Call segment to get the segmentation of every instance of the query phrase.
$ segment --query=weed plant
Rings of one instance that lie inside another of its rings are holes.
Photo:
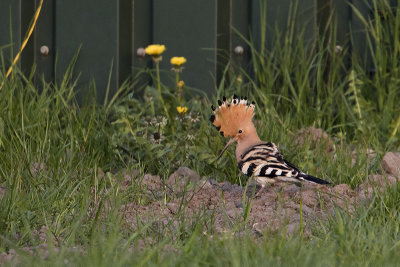
[[[223,80],[216,90],[216,97],[211,100],[202,95],[187,97],[192,93],[187,87],[170,89],[158,81],[152,70],[145,70],[155,81],[156,87],[149,86],[143,89],[143,98],[135,98],[131,89],[135,84],[125,82],[116,95],[101,105],[94,103],[96,87],[84,88],[93,94],[84,105],[78,105],[75,95],[77,80],[73,73],[76,56],[61,81],[33,83],[34,71],[27,76],[15,69],[0,92],[0,190],[0,253],[16,249],[20,265],[99,265],[216,265],[300,265],[333,266],[397,265],[399,258],[399,215],[400,189],[398,184],[386,192],[376,193],[371,201],[359,207],[353,215],[339,209],[326,221],[316,222],[309,236],[298,234],[287,237],[285,226],[256,239],[248,230],[236,230],[218,235],[213,232],[213,215],[201,210],[191,219],[181,212],[162,229],[152,222],[144,223],[137,217],[138,228],[134,230],[125,222],[124,213],[131,202],[140,206],[158,199],[148,197],[140,181],[146,173],[158,174],[163,181],[179,166],[187,166],[201,175],[246,186],[246,179],[238,173],[232,150],[216,163],[216,158],[225,141],[209,123],[210,107],[218,98],[235,93],[256,101],[256,121],[261,139],[277,142],[286,158],[314,175],[339,183],[346,183],[354,187],[366,179],[369,174],[380,172],[380,156],[389,149],[398,149],[399,105],[399,35],[400,11],[389,7],[385,1],[372,1],[376,11],[372,18],[365,18],[353,7],[357,17],[363,22],[374,71],[373,75],[361,55],[352,52],[350,66],[345,63],[349,48],[336,53],[336,30],[333,16],[322,37],[306,44],[292,24],[284,35],[280,32],[273,49],[255,45],[250,39],[254,76],[244,72],[236,73],[228,66]],[[297,130],[308,126],[321,127],[334,139],[334,155],[327,152],[323,142],[312,149],[310,139],[300,146],[294,142]],[[127,189],[121,190],[124,173],[134,173],[137,177]],[[375,150],[379,157],[371,163],[366,152],[369,147]],[[0,79],[4,80],[6,70],[4,59]],[[251,209],[251,202],[243,198],[244,205]],[[45,242],[36,233],[42,228]],[[43,252],[43,241],[49,250],[47,254]],[[352,164],[353,150],[358,156]],[[25,250],[26,246],[32,249],[33,255]],[[264,35],[261,44],[266,44]]]

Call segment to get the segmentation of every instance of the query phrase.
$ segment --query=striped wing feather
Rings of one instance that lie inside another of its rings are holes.
[[[285,160],[275,144],[269,142],[267,143],[258,144],[252,147],[242,154],[238,166],[241,171],[248,176],[263,177],[268,178],[269,182],[281,181],[298,182],[306,180],[311,182],[325,184],[329,184],[328,182],[301,172],[296,166]]]

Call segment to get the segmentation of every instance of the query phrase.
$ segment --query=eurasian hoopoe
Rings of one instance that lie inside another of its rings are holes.
[[[236,158],[239,169],[249,177],[254,176],[256,181],[263,186],[268,183],[272,183],[280,181],[289,182],[298,182],[307,181],[320,184],[331,184],[326,181],[307,174],[299,170],[299,168],[285,160],[275,144],[261,141],[256,131],[256,129],[252,121],[254,115],[255,103],[247,105],[247,98],[239,98],[234,94],[232,101],[228,101],[224,96],[222,101],[218,100],[219,108],[211,107],[214,114],[210,116],[210,120],[215,126],[222,136],[227,137],[232,137],[219,155],[220,158],[223,153],[232,143],[237,142],[236,151]]]

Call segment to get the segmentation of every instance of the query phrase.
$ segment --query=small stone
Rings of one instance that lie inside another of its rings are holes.
[[[187,167],[179,167],[175,172],[171,174],[166,183],[167,183],[168,188],[172,189],[174,194],[175,193],[182,193],[185,189],[185,187],[192,184],[192,185],[198,183],[200,179],[200,177],[196,172],[192,170]]]
[[[382,166],[385,171],[390,174],[394,176],[399,177],[400,167],[400,158],[396,156],[393,152],[387,152],[383,158],[382,161]]]
[[[257,233],[257,234],[262,236],[264,232],[266,232],[267,229],[268,231],[268,223],[264,222],[260,222],[258,223],[254,223],[252,228],[255,233]]]
[[[243,202],[240,200],[234,200],[235,207],[238,208],[242,208],[243,206]]]
[[[234,219],[235,218],[237,213],[236,212],[234,209],[231,209],[226,211],[227,216],[231,218],[232,219]]]
[[[214,179],[210,178],[212,179],[209,179],[210,184],[214,186],[218,185],[218,182]]]
[[[170,211],[172,214],[177,214],[178,208],[179,208],[177,204],[175,203],[170,203],[172,202],[168,203],[167,202],[167,207]]]
[[[379,187],[383,188],[388,185],[390,186],[391,185],[395,184],[397,180],[396,177],[389,175],[388,176],[384,175],[377,174],[373,174],[369,176],[369,182],[373,185],[379,186]]]

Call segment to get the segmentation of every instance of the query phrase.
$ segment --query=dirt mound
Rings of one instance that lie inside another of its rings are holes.
[[[213,215],[213,227],[216,232],[225,232],[231,230],[239,225],[251,227],[258,233],[268,230],[274,230],[286,224],[289,232],[294,230],[299,224],[302,211],[305,225],[318,217],[324,217],[335,206],[352,210],[354,209],[355,198],[365,191],[357,192],[345,184],[338,185],[334,187],[328,187],[316,185],[308,185],[301,187],[289,184],[283,184],[267,188],[260,188],[248,187],[247,191],[237,185],[233,185],[227,182],[219,184],[212,180],[201,179],[192,190],[182,191],[175,191],[176,196],[166,203],[162,200],[155,201],[149,205],[141,205],[129,204],[124,208],[127,221],[134,225],[138,223],[138,217],[144,224],[152,220],[158,223],[162,223],[164,227],[179,219],[182,215],[188,218],[194,217],[202,211]],[[247,208],[249,209],[248,217],[245,221]]]
[[[299,229],[301,220],[306,233],[310,224],[317,219],[326,219],[334,208],[345,209],[352,213],[356,205],[372,197],[373,190],[382,190],[398,181],[398,176],[393,175],[399,169],[395,165],[400,159],[392,152],[388,157],[385,156],[382,164],[389,174],[371,174],[368,180],[353,190],[346,184],[341,184],[334,186],[326,186],[304,183],[301,187],[293,184],[279,184],[261,189],[260,187],[250,186],[244,188],[228,182],[218,183],[212,179],[201,178],[193,171],[185,167],[181,167],[170,176],[166,183],[165,197],[146,205],[128,204],[123,207],[126,221],[135,228],[139,223],[146,224],[150,222],[158,227],[152,227],[157,231],[167,231],[169,226],[177,227],[183,215],[187,220],[198,219],[201,213],[211,215],[212,221],[210,226],[214,232],[224,232],[241,227],[251,227],[255,233],[261,234],[265,231],[273,231],[285,225],[288,233]],[[162,183],[158,176],[146,176],[144,180],[152,190],[162,190]]]
[[[388,152],[382,159],[382,169],[387,173],[381,174],[371,174],[368,180],[353,190],[346,183],[333,186],[326,186],[304,183],[301,187],[293,184],[284,183],[264,188],[250,185],[246,188],[227,182],[219,183],[213,179],[202,177],[187,167],[182,167],[175,171],[165,182],[158,176],[147,174],[140,177],[139,171],[129,172],[123,170],[120,185],[120,190],[128,190],[133,183],[138,184],[151,201],[140,204],[130,203],[121,207],[126,222],[134,231],[140,224],[148,231],[157,232],[162,239],[167,233],[184,233],[185,229],[177,229],[184,227],[194,227],[199,222],[210,232],[219,233],[240,230],[245,228],[250,229],[257,235],[261,235],[267,231],[274,231],[285,226],[288,235],[292,233],[297,234],[302,226],[306,236],[309,232],[309,227],[317,219],[324,219],[337,208],[345,210],[352,213],[357,205],[368,200],[373,196],[374,190],[382,191],[398,182],[400,169],[400,153]],[[33,230],[33,236],[42,243],[37,247],[24,247],[23,250],[31,254],[38,249],[40,256],[46,258],[49,254],[48,242],[52,241],[54,253],[58,252],[58,245],[55,239],[47,240],[48,227],[44,226],[38,230]],[[0,254],[0,263],[12,263],[18,264],[18,258],[14,248]],[[139,248],[149,246],[157,241],[147,237],[139,242]],[[5,188],[0,187],[0,199],[4,193]],[[73,246],[72,251],[82,250]],[[105,175],[99,170],[99,175]]]

